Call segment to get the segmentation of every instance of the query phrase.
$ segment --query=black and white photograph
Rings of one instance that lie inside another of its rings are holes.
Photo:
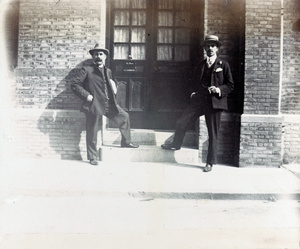
[[[0,249],[300,249],[300,0],[0,0]]]

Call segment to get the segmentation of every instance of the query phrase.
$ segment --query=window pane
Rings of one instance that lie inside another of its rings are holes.
[[[157,48],[157,60],[165,60],[169,61],[172,60],[172,46],[166,45],[159,45]]]
[[[173,7],[173,0],[159,0],[158,7],[160,9],[172,9]]]
[[[132,14],[132,25],[139,26],[146,25],[146,12],[144,11],[133,11]]]
[[[175,42],[176,44],[189,43],[190,39],[190,37],[189,30],[187,29],[176,29],[175,34]]]
[[[189,46],[176,46],[175,49],[175,61],[189,61],[189,54],[190,54],[189,50]]]
[[[116,29],[115,27],[114,34],[114,42],[129,42],[129,28],[121,28],[117,27]]]
[[[145,60],[146,56],[145,53],[146,49],[145,51],[145,45],[133,45],[131,49],[132,51],[131,50],[132,59],[137,60]]]
[[[163,28],[159,28],[158,31],[158,43],[172,43],[173,39],[173,30],[171,29]]]
[[[132,4],[132,8],[137,9],[135,8],[144,9],[146,8],[146,0],[131,0]]]
[[[131,42],[137,42],[142,43],[140,42],[144,43],[145,41],[145,28],[134,28],[133,27],[132,32]]]
[[[185,10],[189,10],[191,5],[190,0],[176,0],[175,3],[175,7],[176,9]]]
[[[115,11],[114,25],[129,25],[129,11]]]
[[[158,26],[172,26],[173,24],[173,17],[172,12],[166,11],[162,11],[158,13]]]
[[[114,45],[114,59],[128,59],[129,52],[129,48],[128,45]]]
[[[129,8],[129,6],[130,0],[114,0],[115,8]]]
[[[175,16],[175,25],[178,26],[189,26],[190,22],[190,13],[186,12],[177,12]]]

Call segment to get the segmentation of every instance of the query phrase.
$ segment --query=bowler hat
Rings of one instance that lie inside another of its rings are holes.
[[[219,48],[222,44],[219,40],[218,36],[214,35],[208,35],[205,37],[204,44],[204,45],[209,42],[215,42]]]
[[[98,43],[96,44],[95,44],[94,48],[90,50],[89,51],[90,54],[93,55],[94,51],[101,51],[105,53],[107,56],[109,54],[109,50],[105,48],[101,48]]]

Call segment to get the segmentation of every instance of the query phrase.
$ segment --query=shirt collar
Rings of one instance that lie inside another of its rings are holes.
[[[97,66],[95,62],[93,62],[94,66],[100,69],[104,68],[104,65],[103,64],[99,66]]]
[[[217,57],[215,54],[215,56],[209,57],[207,57],[207,62],[209,62],[210,61],[212,65],[214,63]]]

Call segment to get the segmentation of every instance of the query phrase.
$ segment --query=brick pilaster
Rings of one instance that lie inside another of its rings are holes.
[[[283,118],[279,113],[280,93],[280,54],[281,8],[281,2],[277,0],[260,1],[258,0],[246,0],[246,24],[245,37],[246,41],[245,48],[245,82],[244,105],[244,113],[241,118],[240,166],[252,166],[256,165],[273,166],[277,167],[281,165],[282,131]]]

